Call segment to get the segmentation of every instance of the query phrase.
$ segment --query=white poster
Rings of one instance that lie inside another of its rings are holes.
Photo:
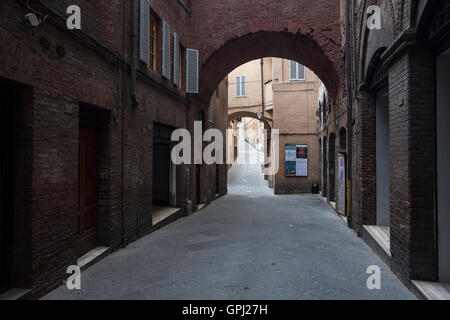
[[[346,191],[346,187],[345,160],[345,156],[343,155],[339,155],[338,158],[338,202],[337,204],[338,208],[338,212],[345,214]]]

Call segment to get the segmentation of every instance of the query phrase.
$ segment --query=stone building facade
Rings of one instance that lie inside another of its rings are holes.
[[[2,292],[11,288],[21,288],[32,298],[61,284],[67,277],[66,268],[77,263],[78,258],[93,249],[101,247],[108,253],[127,244],[185,213],[185,199],[192,199],[194,206],[226,192],[226,165],[201,166],[198,174],[186,165],[170,166],[170,134],[174,129],[185,128],[192,130],[194,120],[203,119],[206,128],[213,127],[225,131],[227,82],[218,84],[214,98],[205,103],[194,103],[195,95],[186,93],[186,49],[191,47],[188,29],[192,11],[184,1],[152,0],[149,7],[147,1],[115,1],[111,2],[73,1],[25,1],[8,0],[0,2],[0,83],[2,106],[2,147],[8,152],[2,153],[2,201],[0,255],[1,271],[0,288]],[[68,30],[66,23],[66,9],[71,3],[81,7],[82,21],[81,30]],[[173,215],[155,224],[154,205],[176,208]],[[29,13],[48,17],[38,26],[32,27],[24,23],[24,16]],[[142,39],[142,14],[149,16],[149,39]],[[170,48],[168,65],[163,63],[163,32]],[[141,56],[144,42],[148,44],[148,61],[144,62]],[[187,171],[191,188],[187,191]],[[170,69],[164,75],[163,66]],[[174,75],[175,64],[179,73]],[[177,53],[179,61],[172,59]]]

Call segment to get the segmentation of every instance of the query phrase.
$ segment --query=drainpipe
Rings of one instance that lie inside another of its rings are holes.
[[[348,191],[348,202],[347,206],[348,210],[348,224],[351,228],[353,224],[351,211],[352,189],[352,147],[353,139],[352,134],[353,130],[353,119],[352,115],[353,105],[353,98],[351,80],[352,82],[352,47],[350,42],[352,38],[350,28],[350,0],[346,0],[346,13],[345,22],[346,30],[345,34],[346,48],[346,80],[347,102],[347,171],[348,181],[347,185]]]
[[[130,48],[131,70],[131,82],[130,87],[131,95],[131,99],[133,107],[135,107],[138,105],[136,95],[136,59],[137,61],[136,49],[136,0],[130,0],[131,22],[131,30],[130,39],[131,43]]]
[[[127,61],[126,38],[126,26],[127,16],[126,9],[127,5],[124,0],[123,7],[123,46],[124,62],[122,68],[122,92],[121,125],[121,186],[120,190],[121,206],[120,211],[121,225],[122,247],[126,246],[125,214],[124,199],[124,151],[125,121],[125,107],[127,103],[126,91],[127,85],[126,77],[127,71]]]
[[[263,69],[264,65],[264,61],[262,57],[260,61],[261,69],[261,93],[262,103],[261,101],[262,107],[262,113],[261,120],[263,120],[265,116],[265,111],[264,86],[264,71]]]

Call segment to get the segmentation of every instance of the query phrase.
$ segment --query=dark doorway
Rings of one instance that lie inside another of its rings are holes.
[[[12,258],[13,234],[14,204],[14,143],[15,119],[14,114],[17,103],[15,94],[16,88],[11,83],[0,80],[0,100],[2,103],[0,109],[1,150],[0,157],[0,203],[1,207],[0,218],[0,292],[7,290],[11,284],[10,281],[11,276]]]
[[[111,219],[110,212],[110,192],[108,175],[110,163],[109,136],[110,129],[109,128],[111,115],[110,111],[86,104],[80,104],[79,121],[79,203],[78,232],[79,236],[77,246],[77,253],[80,256],[98,246],[110,246],[110,223]],[[104,172],[101,176],[100,172]]]
[[[79,208],[78,227],[79,231],[78,254],[80,256],[96,247],[97,243],[96,229],[97,211],[98,184],[99,180],[98,148],[97,143],[97,133],[94,128],[80,127],[79,132]]]
[[[220,165],[216,164],[216,186],[215,193],[217,196],[220,192]]]
[[[335,186],[336,182],[335,175],[336,149],[335,151],[336,145],[336,136],[332,133],[329,138],[329,148],[328,157],[329,175],[328,196],[328,200],[332,202],[335,202],[336,197],[335,196]]]
[[[327,157],[327,137],[324,137],[323,140],[322,149],[323,147],[322,156],[322,164],[323,184],[323,189],[322,187],[323,196],[326,197],[328,196],[328,180]]]
[[[154,123],[153,152],[153,204],[163,206],[169,206],[173,205],[173,198],[171,201],[171,187],[174,188],[172,181],[177,178],[173,176],[174,172],[172,163],[170,158],[171,148],[171,135],[174,129],[171,127],[156,123]]]
[[[376,209],[376,224],[380,226],[390,226],[390,163],[389,140],[389,97],[387,87],[384,88],[376,94]]]
[[[196,164],[195,166],[196,186],[196,203],[197,205],[202,203],[202,199],[201,178],[201,171],[202,167],[200,164]],[[205,118],[205,113],[204,111],[200,111],[200,117],[199,121],[201,121],[202,125],[202,136],[205,132],[206,128]],[[202,144],[202,151],[203,153],[203,148],[204,146]]]
[[[319,170],[322,171],[321,168],[323,160],[322,157],[323,157],[322,150],[322,141],[319,137],[319,163],[320,167]],[[322,191],[323,194],[323,192],[322,187],[323,189],[323,175],[321,172],[320,177],[319,191]]]
[[[200,184],[201,178],[201,166],[199,165],[195,165],[196,186],[196,204],[200,204],[201,202],[201,182]]]
[[[450,86],[450,49],[447,50],[438,56],[436,61],[437,71],[436,80],[437,92],[437,121],[436,125],[437,139],[437,210],[438,256],[439,282],[450,283],[450,151],[449,147],[450,135],[450,129],[449,125],[450,117],[450,93],[448,89]]]
[[[170,144],[154,143],[153,168],[153,183],[154,187],[153,190],[153,194],[154,204],[169,206],[170,202]]]

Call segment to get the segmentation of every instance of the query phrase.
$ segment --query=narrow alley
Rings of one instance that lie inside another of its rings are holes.
[[[42,299],[275,299],[413,299],[414,297],[361,239],[355,237],[353,233],[328,205],[318,195],[274,195],[261,174],[258,159],[264,158],[261,154],[241,139],[244,150],[240,150],[237,162],[243,163],[243,156],[252,164],[234,164],[229,173],[229,193],[197,213],[179,220],[151,234],[108,256],[82,273],[81,278],[81,290],[70,291],[63,285]],[[371,264],[381,267],[381,290],[369,290],[366,285],[367,277],[366,270]]]

